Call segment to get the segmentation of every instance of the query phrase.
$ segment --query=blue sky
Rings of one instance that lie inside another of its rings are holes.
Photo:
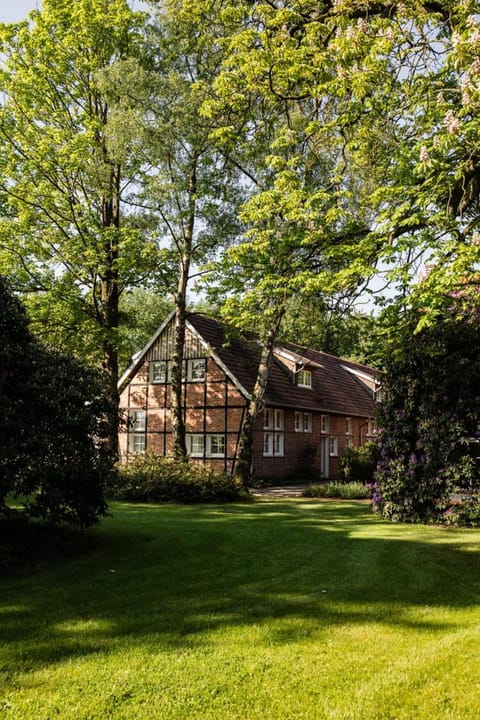
[[[16,22],[25,18],[31,10],[37,9],[41,9],[41,0],[0,0],[0,22]],[[130,4],[136,9],[140,9],[141,4],[140,0],[134,0]]]
[[[37,8],[40,5],[39,0],[0,0],[0,22],[16,22],[25,18],[30,11]]]

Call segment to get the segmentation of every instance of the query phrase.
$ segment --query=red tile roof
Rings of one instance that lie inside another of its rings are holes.
[[[299,367],[303,364],[312,371],[312,388],[299,387],[294,381],[294,375],[277,354],[272,364],[266,392],[265,400],[268,405],[279,407],[294,407],[300,409],[365,417],[372,417],[375,411],[375,404],[372,392],[362,380],[362,375],[372,379],[377,374],[374,370],[364,365],[347,361],[325,353],[287,343],[279,344],[279,349],[287,352],[297,362]],[[230,331],[218,322],[198,313],[189,313],[186,319],[195,330],[209,345],[230,373],[247,392],[251,393],[255,382],[260,353],[260,345],[253,338],[240,340],[234,331]]]

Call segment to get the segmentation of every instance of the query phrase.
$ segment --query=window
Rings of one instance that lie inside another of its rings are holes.
[[[129,444],[129,448],[130,452],[136,454],[140,454],[144,453],[146,446],[146,436],[144,433],[138,434],[140,433],[135,433],[130,436]]]
[[[128,424],[130,429],[137,432],[145,432],[146,428],[146,410],[137,410],[129,412]]]
[[[348,416],[345,420],[345,424],[346,428],[345,433],[346,431],[346,435],[352,435],[353,430],[352,429],[352,419],[349,417]]]
[[[150,364],[150,383],[165,383],[167,380],[167,361],[156,361],[151,363]]]
[[[274,426],[276,430],[283,430],[284,428],[284,411],[280,409],[275,409],[274,412]]]
[[[199,359],[193,359],[188,361],[188,381],[204,381],[205,377],[206,369],[206,360],[203,358]]]
[[[277,456],[283,456],[284,454],[284,434],[282,433],[274,433],[274,455]]]
[[[265,432],[263,438],[263,456],[273,456],[273,433]]]
[[[273,428],[273,411],[269,408],[265,408],[264,411],[264,423],[263,425],[264,429],[269,429]]]
[[[353,437],[351,436],[347,436],[346,439],[346,447],[348,448],[352,448],[353,446]]]
[[[200,434],[191,434],[186,436],[187,451],[191,457],[204,457],[205,440],[204,435]]]
[[[224,435],[219,434],[217,435],[212,435],[208,436],[207,451],[207,455],[211,457],[225,457],[225,439]]]
[[[297,382],[298,386],[307,387],[312,387],[312,372],[309,370],[299,370],[297,374]]]
[[[187,450],[190,456],[195,458],[212,457],[225,457],[225,438],[223,434],[204,435],[199,433],[197,434],[187,434],[186,438]]]
[[[295,432],[302,432],[303,430],[303,417],[301,412],[295,412],[294,420],[295,428]]]
[[[328,415],[321,415],[321,432],[324,433],[329,433],[330,429],[330,419]]]
[[[329,439],[329,452],[330,456],[337,456],[338,454],[338,438],[335,436],[331,436]]]
[[[295,432],[305,432],[312,433],[312,413],[308,412],[295,412]]]
[[[272,456],[284,456],[284,432],[265,432],[263,438],[263,455],[271,457]]]

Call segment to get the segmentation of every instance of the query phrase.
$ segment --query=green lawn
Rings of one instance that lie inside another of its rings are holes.
[[[299,499],[242,505],[197,507],[113,505],[113,515],[92,532],[90,551],[2,580],[0,587],[0,718],[19,720],[171,719],[232,720],[334,719],[477,720],[480,716],[480,531],[385,524],[374,517],[366,504]]]

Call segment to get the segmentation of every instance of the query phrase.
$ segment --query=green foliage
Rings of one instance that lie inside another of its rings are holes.
[[[80,527],[93,526],[106,511],[103,484],[112,468],[111,459],[104,442],[107,430],[105,418],[111,410],[103,392],[103,381],[100,375],[71,358],[40,346],[29,334],[25,316],[19,304],[11,295],[4,281],[0,279],[0,364],[2,368],[2,381],[0,385],[0,516],[9,514],[6,502],[7,495],[26,498],[23,513],[28,518],[38,517],[54,524],[67,523]]]
[[[447,525],[466,527],[480,527],[480,500],[478,496],[474,497],[470,496],[459,499],[449,505],[443,512],[439,520]]]
[[[180,462],[151,453],[145,453],[118,467],[118,474],[108,488],[107,493],[112,499],[139,502],[151,502],[155,503],[172,501],[188,503],[226,502],[241,498],[240,487],[232,476],[218,472],[205,465],[192,462]]]
[[[302,494],[304,497],[317,498],[330,498],[350,500],[357,499],[365,499],[371,497],[371,490],[364,484],[360,482],[350,481],[349,482],[333,483],[328,482],[311,485],[303,490]]]
[[[339,474],[340,481],[344,483],[348,483],[356,481],[364,485],[373,483],[375,470],[377,459],[377,447],[376,443],[370,442],[363,445],[364,446],[347,448],[340,459]]]
[[[480,467],[475,449],[478,445],[480,412],[478,389],[478,378],[480,374],[480,333],[478,307],[465,307],[461,299],[448,298],[445,302],[443,319],[416,332],[418,314],[412,311],[404,320],[404,325],[386,363],[386,374],[383,388],[384,396],[379,413],[379,459],[376,476],[378,487],[374,502],[386,518],[409,521],[437,520],[448,505],[451,492],[476,492],[480,484]]]

